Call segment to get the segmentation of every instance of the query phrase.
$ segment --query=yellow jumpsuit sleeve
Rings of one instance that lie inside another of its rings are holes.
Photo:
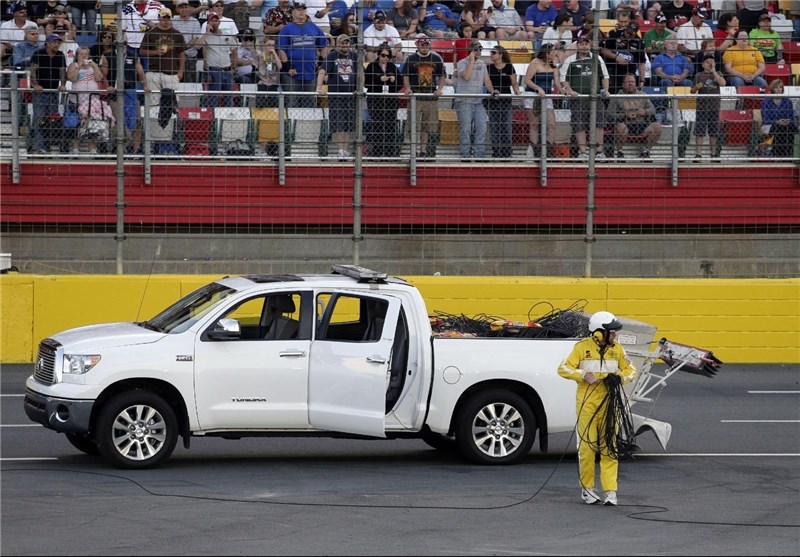
[[[582,342],[578,342],[573,348],[571,352],[561,363],[558,368],[558,374],[562,377],[579,382],[583,381],[584,372],[580,369],[580,365],[583,351],[581,347]]]

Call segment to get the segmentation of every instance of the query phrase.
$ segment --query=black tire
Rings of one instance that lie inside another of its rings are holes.
[[[178,435],[178,423],[173,409],[159,396],[146,391],[130,391],[118,395],[109,401],[99,415],[95,437],[101,455],[116,467],[127,469],[142,469],[156,467],[168,458],[176,446]]]
[[[99,450],[95,442],[87,436],[73,433],[65,433],[65,435],[70,444],[80,451],[88,455],[99,455]]]
[[[437,450],[448,451],[452,452],[457,449],[457,445],[454,439],[438,433],[435,433],[427,429],[421,433],[420,438],[429,446]]]
[[[537,426],[535,417],[527,402],[519,395],[503,389],[493,389],[475,394],[464,406],[460,412],[456,425],[456,441],[463,456],[474,463],[488,465],[504,465],[516,463],[527,456],[535,439]]]

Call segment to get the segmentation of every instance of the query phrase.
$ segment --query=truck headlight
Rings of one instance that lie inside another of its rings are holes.
[[[63,373],[68,374],[80,375],[86,373],[90,370],[100,361],[101,357],[100,355],[76,355],[64,354],[64,360]]]

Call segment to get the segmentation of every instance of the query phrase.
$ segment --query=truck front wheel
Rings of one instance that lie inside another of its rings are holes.
[[[175,448],[178,435],[178,425],[174,410],[159,396],[146,391],[132,391],[122,393],[111,399],[99,415],[95,438],[101,455],[116,467],[130,469],[141,469],[155,467],[168,458]]]
[[[536,433],[536,422],[534,414],[523,398],[512,392],[500,389],[495,389],[475,394],[463,407],[459,415],[456,428],[456,439],[462,455],[470,461],[480,464],[512,464],[524,458],[531,449]]]

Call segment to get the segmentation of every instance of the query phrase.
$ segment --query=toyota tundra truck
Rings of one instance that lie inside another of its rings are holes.
[[[530,452],[538,430],[540,450],[546,453],[548,434],[571,431],[575,426],[575,383],[557,376],[556,369],[577,338],[446,338],[432,333],[430,314],[419,291],[405,280],[352,265],[335,265],[331,274],[230,276],[213,282],[190,293],[148,321],[83,326],[56,334],[40,342],[34,373],[26,380],[25,411],[31,420],[62,433],[79,451],[101,455],[115,467],[135,469],[156,467],[170,457],[180,436],[188,449],[192,436],[215,436],[234,439],[246,436],[345,436],[361,438],[420,438],[435,448],[455,447],[467,460],[482,464],[512,464]],[[654,329],[639,344],[650,342]]]

